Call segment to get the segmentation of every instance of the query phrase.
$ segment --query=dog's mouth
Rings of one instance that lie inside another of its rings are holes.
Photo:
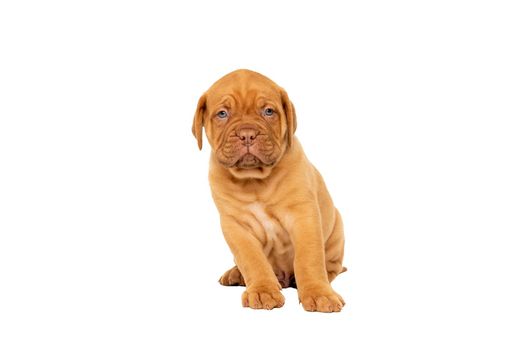
[[[259,158],[254,155],[250,153],[247,153],[241,157],[235,164],[234,166],[238,168],[244,169],[248,169],[253,168],[265,166],[265,165]]]
[[[228,168],[234,168],[240,170],[259,168],[266,168],[274,166],[279,157],[280,149],[277,145],[272,143],[270,139],[266,138],[259,139],[260,135],[256,141],[247,144],[242,142],[238,137],[233,138],[233,137],[227,139],[226,142],[219,146],[216,152],[217,158],[222,165]]]

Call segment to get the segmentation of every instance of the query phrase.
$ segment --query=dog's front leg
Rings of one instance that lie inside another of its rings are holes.
[[[309,311],[332,312],[337,312],[341,310],[344,305],[344,301],[332,288],[328,279],[325,263],[325,256],[324,243],[321,225],[321,219],[317,208],[305,208],[298,211],[302,214],[295,218],[291,232],[293,242],[295,251],[294,264],[294,272],[297,284],[299,298],[305,310]]]
[[[280,291],[281,287],[272,268],[263,251],[262,244],[239,223],[236,218],[229,216],[221,216],[221,224],[224,236],[234,256],[235,262],[241,273],[246,284],[246,290],[242,296],[242,303],[244,307],[248,307],[256,309],[272,309],[276,307],[280,307],[284,305],[284,297]]]

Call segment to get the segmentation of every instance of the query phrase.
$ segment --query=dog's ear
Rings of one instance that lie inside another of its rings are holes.
[[[296,130],[297,126],[297,122],[295,109],[293,104],[290,100],[287,93],[284,89],[281,89],[281,97],[283,108],[285,112],[286,121],[287,127],[287,136],[288,146],[291,146],[293,141],[293,136]]]
[[[206,109],[206,102],[207,98],[205,93],[200,98],[198,102],[197,108],[195,112],[192,128],[192,132],[196,139],[197,139],[199,150],[203,149],[202,148],[202,130],[204,122],[204,117]]]

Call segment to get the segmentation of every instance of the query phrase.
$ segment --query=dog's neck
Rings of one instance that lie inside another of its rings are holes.
[[[236,178],[242,180],[255,179],[259,180],[264,179],[270,176],[274,167],[256,167],[254,168],[249,168],[245,169],[239,168],[228,168],[228,171]]]

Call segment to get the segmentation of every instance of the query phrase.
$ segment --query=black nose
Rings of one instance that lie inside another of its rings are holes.
[[[253,142],[259,134],[259,132],[254,126],[248,125],[242,125],[236,130],[236,134],[244,144],[252,144]]]

